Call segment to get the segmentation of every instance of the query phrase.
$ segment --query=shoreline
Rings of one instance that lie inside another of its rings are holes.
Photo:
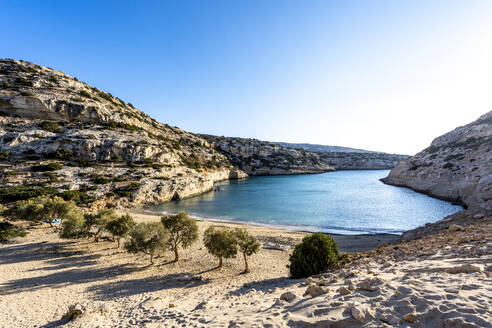
[[[382,243],[390,244],[399,241],[402,236],[388,233],[364,234],[347,234],[327,233],[335,240],[341,252],[358,252],[376,248]],[[219,220],[199,218],[197,221],[207,225],[212,225],[214,224],[224,226],[229,228],[244,227],[258,234],[275,235],[284,235],[294,234],[304,236],[313,233],[313,231],[293,229],[286,226],[276,226],[252,222]],[[135,217],[136,221],[159,221],[162,214],[142,209],[133,209],[127,212]],[[296,245],[288,245],[292,247]],[[280,246],[283,245],[279,242]],[[125,211],[119,211],[122,213]]]

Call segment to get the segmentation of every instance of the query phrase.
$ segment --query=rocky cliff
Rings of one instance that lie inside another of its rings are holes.
[[[219,152],[226,156],[228,160],[242,170],[250,175],[278,175],[304,173],[320,173],[330,171],[334,171],[334,168],[322,161],[319,155],[305,150],[285,147],[275,143],[253,139],[226,137],[222,137],[207,135],[198,135],[206,140]]]
[[[2,175],[0,197],[2,203],[39,195],[59,194],[68,199],[74,199],[82,203],[99,204],[112,204],[118,206],[132,206],[192,196],[211,189],[215,181],[233,178],[240,178],[248,176],[233,166],[225,156],[216,151],[206,140],[174,127],[159,123],[130,104],[105,92],[58,71],[23,61],[4,59],[0,62],[0,162]]]
[[[488,212],[492,212],[492,111],[484,115],[474,122],[458,128],[435,139],[430,146],[419,153],[399,163],[382,181],[389,184],[408,187],[435,197],[460,203],[472,210],[476,210]]]

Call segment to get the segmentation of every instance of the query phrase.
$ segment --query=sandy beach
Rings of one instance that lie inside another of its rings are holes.
[[[179,263],[172,262],[173,254],[167,252],[156,259],[156,264],[150,267],[148,257],[129,254],[108,239],[95,243],[89,240],[73,241],[62,240],[48,225],[32,228],[27,236],[0,246],[0,327],[135,327],[298,327],[403,326],[420,326],[433,327],[442,321],[444,327],[490,327],[492,302],[492,281],[491,276],[492,244],[489,218],[480,227],[470,226],[451,233],[445,232],[400,245],[390,245],[352,254],[355,259],[348,267],[304,280],[289,279],[287,265],[290,251],[307,233],[266,227],[204,221],[198,221],[200,235],[210,225],[232,228],[241,226],[257,237],[263,244],[261,251],[250,258],[251,273],[242,275],[243,263],[241,258],[225,260],[223,269],[216,269],[217,260],[208,254],[200,241],[183,251]],[[383,237],[375,236],[335,236],[342,250],[360,248]],[[63,317],[69,308],[76,303],[85,313],[69,323]],[[157,216],[132,213],[137,223],[158,220]],[[286,301],[285,293],[292,293],[295,297]],[[319,294],[311,296],[306,289]]]

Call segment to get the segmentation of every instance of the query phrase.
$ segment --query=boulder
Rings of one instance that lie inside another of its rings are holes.
[[[448,232],[452,232],[461,231],[464,229],[459,225],[455,224],[453,224],[448,228]]]
[[[412,313],[409,313],[405,315],[401,318],[405,321],[410,323],[414,323],[415,322],[417,318],[416,314]]]
[[[467,264],[459,266],[446,268],[444,271],[447,273],[452,274],[465,273],[482,272],[482,270],[480,267],[470,264]]]
[[[290,292],[285,292],[280,296],[280,300],[281,300],[285,301],[289,303],[295,300],[296,299],[296,295],[294,293]]]
[[[347,295],[352,293],[351,290],[344,286],[340,287],[337,291],[339,294],[343,295]]]
[[[312,297],[316,297],[327,293],[328,290],[326,288],[312,284],[308,286],[305,292],[305,294],[309,294]]]

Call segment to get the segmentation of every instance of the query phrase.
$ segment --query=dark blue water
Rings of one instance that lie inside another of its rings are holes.
[[[194,216],[206,218],[233,221],[249,222],[307,230],[346,234],[369,233],[392,233],[397,234],[429,222],[433,222],[460,210],[461,207],[417,193],[409,189],[385,185],[379,179],[386,176],[389,171],[380,170],[376,171],[341,171],[312,175],[279,176],[257,177],[215,185],[221,189],[192,198],[149,207],[150,210],[161,212],[187,211]]]

